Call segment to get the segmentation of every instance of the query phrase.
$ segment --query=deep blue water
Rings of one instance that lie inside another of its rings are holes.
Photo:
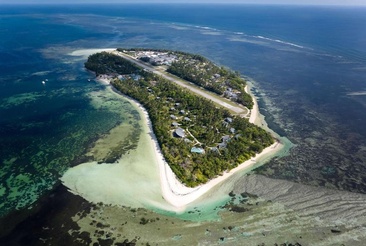
[[[82,68],[84,60],[65,55],[73,50],[91,48],[122,47],[145,47],[173,49],[202,54],[217,63],[238,71],[252,79],[263,110],[271,127],[297,144],[288,157],[273,161],[260,170],[263,174],[273,177],[366,193],[366,163],[366,111],[366,8],[233,5],[126,5],[12,6],[8,5],[0,7],[0,160],[2,164],[0,179],[0,214],[8,213],[13,208],[26,208],[48,189],[52,189],[60,176],[70,165],[76,165],[92,141],[118,123],[124,120],[122,116],[108,110],[97,110],[91,106],[89,94],[104,89],[99,84],[87,82],[91,75]],[[45,86],[40,82],[48,79]]]

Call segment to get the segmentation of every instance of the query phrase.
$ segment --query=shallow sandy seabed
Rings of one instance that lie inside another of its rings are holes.
[[[337,191],[315,188],[284,181],[271,179],[256,175],[250,175],[239,179],[235,191],[255,192],[264,189],[268,192],[263,196],[270,196],[274,200],[268,200],[254,196],[240,202],[240,206],[247,210],[240,213],[225,209],[220,212],[220,220],[193,222],[155,213],[149,210],[124,208],[116,206],[97,205],[86,215],[76,214],[73,218],[80,228],[75,233],[89,232],[93,242],[110,239],[113,243],[136,239],[138,245],[183,245],[272,245],[286,243],[305,245],[363,245],[366,238],[365,217],[366,205],[360,205],[365,199],[365,195],[353,194],[342,191],[340,196]],[[296,206],[291,205],[292,200],[302,197],[301,193],[313,195],[300,199]],[[283,191],[272,194],[270,191],[272,187]],[[239,201],[242,196],[238,194],[234,198]],[[197,217],[201,211],[192,211]],[[315,202],[310,202],[315,198]]]
[[[61,180],[73,193],[81,196],[87,200],[95,203],[102,202],[106,204],[122,205],[134,207],[141,207],[152,206],[153,204],[160,203],[159,209],[164,209],[167,204],[163,200],[160,193],[159,174],[157,170],[157,164],[153,157],[154,151],[149,141],[150,137],[147,132],[147,126],[144,126],[142,135],[136,149],[131,150],[127,153],[115,164],[99,164],[95,161],[81,164],[70,169],[65,173]],[[109,134],[107,134],[96,142],[95,147],[91,149],[87,156],[94,156],[94,158],[102,159],[103,155],[108,153],[108,147],[112,147],[118,143],[118,139],[114,135],[118,132],[121,142],[127,134],[123,130],[130,131],[131,127],[124,127],[124,125],[120,125],[111,130]],[[106,93],[114,93],[110,87],[107,87]],[[128,100],[122,98],[120,100]]]

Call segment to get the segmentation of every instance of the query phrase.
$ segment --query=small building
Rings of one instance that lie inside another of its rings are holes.
[[[237,100],[238,98],[238,94],[234,93],[229,97],[233,100]]]
[[[184,117],[184,120],[186,121],[190,121],[192,120],[188,117]]]
[[[176,120],[178,118],[174,115],[170,115],[170,117],[172,120]]]
[[[196,147],[192,147],[191,149],[191,153],[204,154],[205,152],[205,150],[201,148]]]
[[[131,74],[131,78],[135,81],[137,81],[141,79],[141,76],[136,74]]]
[[[225,91],[224,93],[224,97],[225,96],[229,98],[235,99],[239,97],[238,96],[237,93],[236,93],[229,91]]]
[[[178,127],[180,125],[176,122],[172,122],[172,124],[170,124],[174,127]]]
[[[230,131],[233,135],[234,134],[236,130],[234,129],[236,128],[230,128],[229,132]]]
[[[221,139],[223,143],[229,142],[230,140],[230,136],[228,135],[226,135],[221,138]]]
[[[174,134],[176,137],[183,138],[186,136],[185,133],[184,129],[180,128],[177,128],[174,132]]]
[[[186,113],[185,110],[180,110],[180,114],[185,114]]]
[[[219,149],[216,147],[211,147],[210,149],[212,152],[219,153]]]
[[[192,141],[190,139],[186,138],[184,138],[184,142],[187,143],[192,143]]]
[[[225,118],[225,121],[228,123],[232,123],[233,121],[233,119],[229,117]]]
[[[217,147],[218,149],[222,149],[227,147],[227,146],[226,142],[221,142],[223,143],[219,143]]]

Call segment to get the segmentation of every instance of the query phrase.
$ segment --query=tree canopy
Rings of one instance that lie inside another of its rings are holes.
[[[115,74],[124,75],[123,79],[117,78],[113,79],[111,83],[117,90],[139,101],[147,110],[153,126],[153,130],[157,138],[160,147],[167,162],[173,171],[182,182],[189,186],[194,186],[203,183],[227,170],[232,169],[273,143],[273,139],[271,135],[261,128],[250,123],[247,119],[231,115],[228,110],[216,107],[212,102],[189,91],[157,75],[142,70],[132,63],[117,55],[102,53],[91,55],[84,66],[98,74],[105,71],[109,74]],[[185,137],[182,138],[174,134],[178,126],[185,132]],[[204,150],[204,153],[191,153],[192,147],[198,147]],[[206,58],[202,57],[201,62],[207,62]]]

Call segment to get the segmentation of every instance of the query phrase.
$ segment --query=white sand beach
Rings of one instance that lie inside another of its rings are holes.
[[[259,160],[264,160],[261,158],[267,158],[275,153],[281,149],[282,145],[278,142],[277,142],[272,145],[268,147],[259,154],[235,168],[227,172],[222,175],[215,178],[204,184],[194,188],[188,188],[178,181],[175,175],[169,167],[162,158],[158,159],[159,163],[161,184],[162,186],[162,192],[164,199],[174,206],[176,209],[176,211],[184,211],[187,205],[193,202],[202,196],[214,187],[220,183],[223,182],[231,176],[239,171],[253,167]]]
[[[67,55],[73,56],[77,56],[88,57],[88,56],[96,53],[105,51],[108,52],[114,51],[117,49],[115,48],[97,48],[93,49],[84,49],[76,50],[72,52],[71,52]]]
[[[152,134],[153,138],[153,144],[156,150],[156,153],[159,166],[160,176],[160,180],[162,187],[162,192],[164,199],[174,206],[178,211],[182,211],[186,206],[199,198],[214,187],[236,173],[243,170],[252,168],[257,162],[267,160],[284,147],[280,142],[276,142],[265,149],[260,153],[233,169],[215,178],[204,184],[194,188],[190,188],[183,185],[176,177],[163,157],[154,134]],[[254,106],[251,112],[249,122],[261,125],[261,120],[257,102],[253,96]],[[152,126],[149,120],[147,112],[144,109],[144,114],[149,123],[148,125]],[[151,126],[149,131],[152,131]]]
[[[264,119],[263,118],[262,119],[259,111],[259,107],[257,101],[255,97],[250,91],[250,89],[252,85],[247,84],[245,88],[245,91],[252,96],[253,100],[253,107],[250,111],[250,113],[249,122],[254,124],[258,126],[260,126],[264,123]]]
[[[246,161],[237,167],[215,178],[204,184],[194,188],[187,187],[178,180],[165,160],[163,156],[154,133],[152,127],[147,111],[135,100],[129,99],[139,110],[144,120],[142,124],[144,129],[143,133],[136,151],[124,157],[116,164],[107,164],[87,163],[79,165],[68,170],[61,179],[64,185],[68,187],[70,191],[83,197],[92,202],[101,202],[109,204],[129,206],[152,206],[161,209],[178,212],[184,212],[187,206],[200,198],[214,187],[223,182],[233,175],[240,171],[249,170],[259,162],[263,162],[272,157],[283,148],[283,144],[276,142],[251,159]],[[259,125],[263,125],[263,119],[260,115],[257,102],[254,98],[254,105],[249,120],[251,122]],[[85,51],[75,51],[74,54],[85,54]],[[104,79],[102,82],[107,83]]]

